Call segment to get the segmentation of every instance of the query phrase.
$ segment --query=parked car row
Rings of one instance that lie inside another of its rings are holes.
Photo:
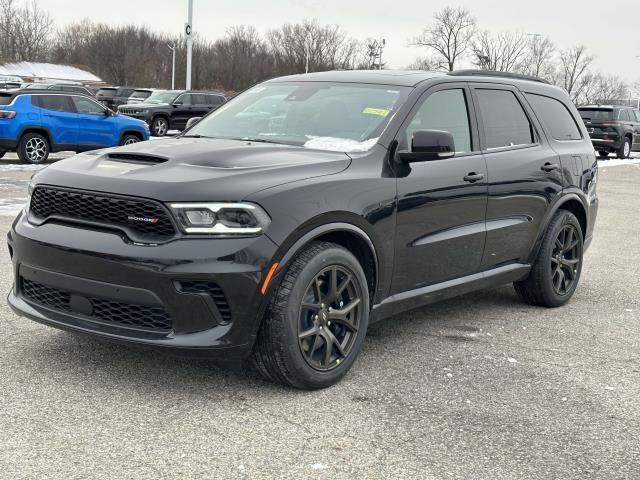
[[[46,161],[51,151],[73,151],[78,152],[134,143],[149,139],[148,125],[142,121],[115,113],[88,96],[78,93],[28,89],[0,92],[0,157],[4,156],[6,151],[15,151],[22,162],[37,164]]]
[[[611,153],[615,153],[619,159],[628,158],[632,152],[640,152],[640,110],[624,106],[595,105],[579,107],[578,110],[587,129],[594,147],[601,157],[606,157]]]
[[[151,95],[140,103],[120,105],[117,109],[118,113],[145,121],[150,127],[151,135],[160,137],[166,135],[169,130],[184,130],[189,119],[203,116],[219,107],[229,99],[222,94],[202,91],[168,90],[155,90]]]

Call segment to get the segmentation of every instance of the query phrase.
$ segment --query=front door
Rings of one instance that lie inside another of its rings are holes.
[[[487,234],[485,251],[482,261],[482,271],[513,263],[526,263],[550,205],[561,195],[563,186],[561,159],[541,134],[539,125],[521,93],[515,87],[477,84],[472,89],[478,115],[482,145],[488,169],[488,197],[486,221]]]
[[[108,111],[102,106],[96,102],[88,98],[81,96],[73,96],[72,99],[78,116],[80,128],[78,138],[78,144],[83,147],[92,146],[110,146],[117,145],[119,139],[115,118],[111,115],[107,115]]]
[[[476,273],[479,268],[485,241],[485,218],[487,197],[486,168],[485,159],[480,151],[475,116],[468,89],[464,83],[449,84],[432,87],[425,92],[408,117],[397,138],[399,151],[409,149],[412,133],[417,130],[441,130],[450,132],[454,136],[456,155],[452,158],[401,165],[399,158],[394,159],[398,167],[397,189],[398,201],[394,274],[391,294],[412,290]]]

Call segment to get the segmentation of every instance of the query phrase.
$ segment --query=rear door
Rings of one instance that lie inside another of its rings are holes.
[[[172,104],[170,112],[171,119],[171,128],[181,130],[185,128],[187,120],[193,116],[199,116],[197,115],[192,115],[192,94],[188,93],[183,93],[176,98]]]
[[[526,263],[543,221],[548,208],[562,194],[563,182],[559,155],[550,147],[522,94],[514,86],[494,84],[473,84],[472,91],[479,118],[481,143],[488,170],[488,195],[486,225],[487,233],[485,249],[480,269],[485,270],[512,263]]]
[[[57,149],[64,149],[75,150],[78,140],[79,120],[75,112],[71,99],[68,95],[60,94],[46,94],[42,95],[33,95],[37,105],[41,110],[41,118],[42,126],[48,130],[53,143],[52,148]]]
[[[413,290],[473,274],[478,271],[485,242],[485,218],[487,197],[486,164],[480,149],[474,112],[467,86],[463,83],[449,83],[432,87],[426,91],[410,113],[397,137],[399,151],[408,149],[412,133],[417,130],[441,130],[450,132],[454,138],[456,154],[453,158],[407,164],[403,164],[399,159],[395,160],[403,171],[397,180],[398,203],[396,234],[396,250],[392,294]]]
[[[221,95],[211,94],[207,94],[206,97],[207,100],[209,105],[209,110],[214,110],[218,108],[223,104],[226,102],[226,98]]]
[[[85,147],[89,147],[93,146],[97,147],[117,145],[119,133],[117,129],[116,120],[112,115],[106,115],[107,111],[103,106],[85,96],[71,96],[79,121],[78,145]]]
[[[211,107],[208,101],[206,94],[202,93],[192,93],[191,96],[191,101],[192,103],[188,118],[197,117],[201,117],[205,115],[210,111]]]

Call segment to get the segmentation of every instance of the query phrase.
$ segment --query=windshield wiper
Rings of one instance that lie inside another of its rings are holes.
[[[267,139],[250,137],[242,137],[240,138],[229,138],[232,140],[238,140],[252,142],[263,143],[267,143],[285,145],[293,145],[289,143],[276,141]]]

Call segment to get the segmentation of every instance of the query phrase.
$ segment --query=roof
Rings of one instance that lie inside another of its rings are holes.
[[[438,77],[444,76],[444,72],[420,71],[388,70],[345,70],[341,71],[328,71],[286,76],[277,78],[269,81],[270,82],[303,81],[313,81],[365,83],[387,85],[408,86],[412,87],[423,81]]]
[[[0,64],[0,75],[6,75],[44,79],[58,81],[63,80],[81,82],[103,82],[100,78],[91,73],[73,66],[45,63],[20,62],[18,63],[12,63]]]

